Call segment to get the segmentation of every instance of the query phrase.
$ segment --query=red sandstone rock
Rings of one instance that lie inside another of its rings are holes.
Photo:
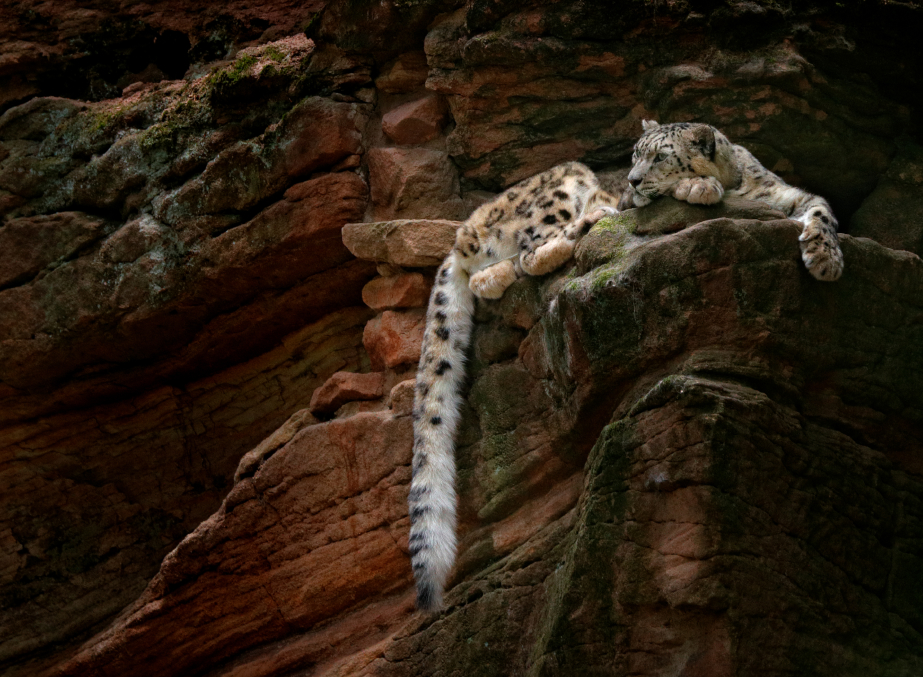
[[[373,148],[367,154],[372,201],[375,206],[374,218],[384,220],[424,218],[435,219],[459,219],[464,217],[464,206],[461,199],[457,171],[445,152],[421,148]]]
[[[382,126],[386,135],[398,144],[406,145],[411,144],[421,144],[433,139],[439,134],[447,119],[448,109],[444,99],[437,95],[431,94],[423,98],[400,105],[383,116]]]
[[[372,320],[366,325],[363,335],[363,343],[371,358],[373,369],[377,370],[415,363],[419,360],[425,323],[425,309],[402,311],[387,311]]]
[[[321,386],[313,393],[309,407],[312,413],[318,415],[331,414],[345,403],[358,400],[373,400],[382,397],[384,393],[384,375],[379,372],[368,373],[336,372]]]
[[[144,134],[180,85],[163,83],[114,102],[84,105],[45,99],[7,111],[0,125],[5,199],[13,188],[23,194],[4,201],[7,220],[0,230],[0,455],[4,491],[0,500],[0,595],[5,600],[0,618],[0,661],[5,667],[28,653],[41,657],[47,645],[65,643],[118,611],[146,585],[164,553],[216,509],[242,454],[293,412],[306,407],[312,392],[334,371],[369,369],[360,334],[371,313],[359,307],[361,288],[374,273],[374,265],[353,260],[341,242],[340,227],[366,213],[368,188],[354,172],[324,173],[325,165],[357,156],[355,105],[309,100],[294,107],[292,119],[257,135],[256,164],[229,163],[206,170],[215,202],[190,200],[171,226],[153,215],[167,190],[157,182],[165,175],[188,198],[208,160],[242,139],[240,127],[202,132],[202,144],[184,153],[181,131],[174,138]],[[253,472],[279,445],[278,434],[241,465],[242,474]],[[54,209],[73,197],[108,218]],[[255,169],[259,179],[235,195],[234,171]],[[68,182],[56,183],[55,175],[70,170],[71,154],[83,154]],[[262,197],[253,212],[238,214],[231,206],[253,205],[251,187]],[[52,210],[48,215],[23,215],[38,208]],[[156,144],[169,143],[169,154]]]
[[[101,634],[55,673],[61,675],[131,674],[142,662],[148,675],[203,672],[217,656],[236,653],[286,637],[297,627],[299,634],[335,619],[351,625],[352,652],[379,627],[399,622],[408,611],[405,594],[409,581],[406,552],[406,498],[412,436],[410,419],[382,411],[305,427],[261,464],[252,477],[245,477],[232,488],[220,511],[201,524],[164,560],[161,570],[121,622]],[[281,658],[305,663],[331,657],[331,650],[344,640],[321,630],[319,640],[286,649]],[[376,605],[386,612],[370,615],[368,608]]]
[[[77,212],[62,212],[57,214],[13,219],[0,228],[0,288],[24,283],[52,264],[59,263],[86,245],[105,237],[107,223],[101,218]]]
[[[320,422],[306,408],[293,413],[285,423],[253,449],[247,452],[241,459],[235,472],[234,481],[236,483],[255,474],[264,461],[290,441],[301,429]]]
[[[415,379],[408,379],[396,384],[391,390],[389,395],[391,410],[395,416],[409,416],[412,412],[413,407]]]
[[[375,223],[350,223],[343,227],[343,242],[352,254],[360,259],[410,267],[430,267],[439,265],[451,249],[455,239],[455,234],[461,223],[456,221],[434,220],[400,220]]]
[[[375,81],[375,85],[380,91],[388,93],[400,93],[409,92],[422,87],[428,74],[428,68],[425,51],[414,51],[400,55],[382,69],[382,73]]]
[[[333,371],[362,368],[368,363],[361,345],[361,331],[371,311],[355,308],[334,313],[287,336],[277,347],[231,368],[176,387],[167,386],[113,402],[36,419],[7,422],[0,428],[0,457],[7,459],[0,468],[0,521],[13,529],[8,535],[0,528],[0,562],[8,567],[11,575],[0,578],[0,586],[9,604],[0,615],[0,656],[7,661],[25,651],[47,652],[48,642],[63,642],[117,612],[137,597],[156,571],[164,554],[213,512],[227,491],[226,483],[240,462],[239,473],[248,474],[283,441],[287,428],[309,426],[310,414],[294,418],[270,437],[272,430],[308,402],[312,393]],[[241,460],[241,455],[256,444],[256,458]],[[44,516],[42,520],[22,519],[23,511]],[[47,581],[39,590],[33,586],[36,580]],[[40,671],[27,667],[25,675]]]
[[[363,288],[362,293],[363,302],[374,310],[381,310],[403,308],[426,307],[433,281],[418,273],[403,273],[398,275],[374,278]]]
[[[80,257],[23,286],[0,291],[0,308],[18,321],[0,326],[0,376],[7,384],[30,387],[97,360],[122,360],[159,353],[169,345],[182,348],[177,360],[193,359],[201,351],[216,357],[216,341],[228,341],[226,349],[239,350],[268,330],[278,332],[278,325],[243,321],[239,307],[269,291],[274,297],[257,303],[257,318],[288,294],[289,314],[299,305],[308,322],[340,306],[345,294],[357,298],[367,272],[348,264],[349,254],[341,242],[340,230],[345,220],[360,218],[365,206],[365,184],[355,173],[322,175],[291,189],[290,198],[274,203],[247,222],[199,245],[194,258],[173,259],[172,232],[148,217],[127,225],[127,234],[117,230],[103,245],[102,252],[119,260],[134,259],[111,276],[109,258]],[[52,317],[34,306],[47,293],[55,297],[62,312]],[[343,269],[328,280],[314,278],[310,296],[296,290],[306,279],[343,265]],[[204,343],[195,337],[210,322],[214,322]],[[66,328],[87,327],[85,332],[62,331]],[[127,237],[136,232],[136,242],[129,247]],[[288,324],[289,331],[295,327],[294,316]],[[105,339],[94,337],[94,332],[103,332]],[[246,326],[245,340],[238,334]]]
[[[214,284],[216,295],[246,294],[241,287],[238,293],[234,288],[252,284],[251,280],[237,277],[240,270],[247,270],[249,276],[257,276],[266,287],[275,288],[291,285],[298,279],[345,259],[347,253],[342,243],[342,218],[356,213],[363,207],[366,188],[362,178],[351,172],[322,175],[294,185],[285,192],[285,199],[273,204],[250,221],[211,240],[203,249],[203,256],[209,264],[206,273],[208,286]]]
[[[323,674],[418,675],[448,663],[476,673],[489,657],[498,674],[570,674],[587,665],[603,674],[632,671],[654,677],[676,663],[692,675],[771,674],[789,666],[815,666],[819,647],[841,647],[845,665],[919,664],[918,654],[890,630],[891,623],[916,618],[913,604],[901,600],[888,607],[879,597],[885,583],[874,573],[894,558],[892,549],[873,535],[894,525],[890,495],[915,495],[919,474],[885,449],[919,447],[903,420],[907,399],[893,408],[868,392],[869,378],[885,394],[897,389],[923,409],[916,387],[877,365],[853,380],[856,355],[881,343],[872,340],[857,352],[852,297],[882,286],[893,295],[876,314],[912,313],[923,279],[919,260],[864,240],[843,238],[856,286],[821,287],[799,267],[796,223],[721,218],[655,240],[618,232],[612,225],[592,231],[580,244],[576,272],[563,287],[553,279],[521,279],[499,303],[484,307],[499,329],[514,314],[539,314],[529,335],[535,371],[501,351],[473,373],[460,438],[460,556],[443,615],[429,618],[410,612],[405,503],[409,472],[411,379],[393,386],[391,412],[364,413],[326,423],[284,430],[234,486],[221,508],[169,554],[147,591],[108,630],[94,637],[55,674],[84,676],[129,672],[140,660],[148,670],[200,671],[233,654],[232,675],[267,676],[311,663]],[[916,359],[909,326],[872,330],[891,339],[889,360]],[[840,613],[869,619],[869,624],[843,626],[860,650],[829,637],[829,626]],[[798,610],[801,631],[781,634],[773,608]],[[730,639],[775,643],[778,653],[756,657]],[[912,581],[916,558],[897,561],[895,581]],[[827,289],[828,316],[821,321],[810,298]],[[914,533],[898,526],[895,539],[912,549]],[[852,418],[858,404],[875,407],[878,417]],[[815,377],[818,365],[836,376],[836,385]],[[676,361],[676,373],[663,377],[664,356]],[[470,647],[472,621],[486,640]],[[848,402],[811,393],[848,392]],[[845,424],[865,445],[837,430]],[[792,401],[812,401],[805,414]],[[869,589],[852,587],[850,580],[866,580]],[[819,461],[841,470],[823,473]],[[756,615],[730,613],[753,606]],[[822,344],[814,334],[839,337]],[[669,224],[672,212],[654,209]],[[776,290],[765,307],[766,285]],[[867,556],[852,556],[862,544]]]
[[[92,236],[73,237],[63,222],[35,247],[33,259],[19,256],[0,288],[0,310],[16,321],[0,322],[0,420],[14,420],[69,406],[91,406],[101,398],[128,397],[142,389],[161,385],[168,373],[204,375],[268,349],[288,333],[339,308],[355,304],[373,267],[351,261],[338,236],[342,222],[362,219],[368,203],[365,181],[351,171],[322,176],[328,165],[344,166],[361,151],[360,130],[365,128],[365,104],[299,96],[290,87],[306,64],[311,41],[296,36],[243,50],[241,57],[198,78],[154,85],[114,101],[76,103],[48,96],[5,111],[0,122],[0,193],[6,220],[4,252],[16,253],[17,223],[35,230],[64,218],[53,214],[72,204],[111,219]],[[242,113],[233,101],[245,92],[248,106]],[[53,300],[53,309],[42,309],[43,300]]]
[[[231,210],[247,210],[293,181],[302,178],[320,167],[331,165],[359,152],[361,144],[360,129],[365,119],[358,105],[336,102],[318,97],[308,97],[291,111],[270,139],[260,145],[251,141],[241,142],[223,151],[209,163],[201,177],[192,180],[175,194],[168,197],[154,214],[168,223],[177,224],[189,217]]]

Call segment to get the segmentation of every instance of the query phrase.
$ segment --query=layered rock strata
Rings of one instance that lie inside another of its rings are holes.
[[[755,204],[698,209],[666,202],[596,229],[581,246],[575,267],[546,279],[521,281],[498,303],[480,303],[459,452],[463,545],[445,616],[424,619],[412,613],[404,515],[413,373],[430,275],[451,242],[454,224],[502,187],[563,160],[587,161],[616,191],[643,118],[714,123],[788,180],[829,197],[845,231],[919,254],[920,13],[913,3],[646,2],[522,3],[439,0],[371,3],[341,1],[215,5],[21,2],[0,7],[0,534],[0,671],[11,674],[336,674],[429,673],[571,674],[576,668],[644,674],[919,674],[920,634],[918,258],[845,237],[847,272],[841,284],[819,286],[800,269],[793,225]]]
[[[47,658],[53,647],[97,631],[145,588],[166,554],[215,510],[230,488],[239,459],[309,401],[314,390],[336,371],[361,371],[369,365],[361,330],[373,313],[362,306],[361,289],[376,272],[373,264],[356,260],[342,243],[341,226],[362,218],[370,201],[367,181],[355,171],[370,106],[311,94],[303,79],[314,47],[302,34],[242,51],[236,60],[188,80],[137,87],[117,101],[81,102],[53,97],[34,98],[0,116],[0,472],[4,489],[0,502],[0,667]]]
[[[602,674],[916,674],[920,664],[921,469],[918,327],[923,268],[915,255],[893,252],[867,239],[842,238],[850,274],[837,284],[818,283],[799,261],[798,226],[753,203],[730,203],[710,220],[675,231],[678,217],[697,222],[699,209],[665,201],[600,223],[579,245],[575,265],[549,278],[520,280],[497,302],[480,302],[471,363],[471,384],[459,443],[461,542],[459,562],[444,613],[429,617],[413,612],[406,515],[411,439],[410,382],[398,383],[373,411],[342,406],[327,423],[301,417],[246,462],[222,507],[173,550],[144,594],[105,632],[91,640],[55,674],[108,675],[138,670],[244,675],[288,674],[426,675],[457,668],[482,674],[567,674],[586,669]]]

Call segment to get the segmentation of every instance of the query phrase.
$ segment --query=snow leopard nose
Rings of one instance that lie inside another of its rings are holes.
[[[628,180],[629,184],[633,187],[637,187],[642,181],[642,178],[630,178],[630,176]]]

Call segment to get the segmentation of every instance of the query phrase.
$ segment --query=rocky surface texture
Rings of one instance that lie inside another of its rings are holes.
[[[917,3],[646,2],[527,3],[437,0],[375,3],[341,0],[324,3],[229,3],[205,9],[183,3],[8,3],[0,9],[0,520],[0,671],[12,675],[419,675],[434,674],[917,675],[923,673],[923,263],[920,59]],[[582,159],[617,187],[644,118],[713,122],[786,179],[829,197],[841,221],[847,273],[834,285],[814,281],[799,262],[796,224],[754,202],[697,208],[666,200],[601,223],[580,243],[574,263],[545,278],[520,280],[499,301],[479,303],[469,365],[470,381],[458,450],[461,547],[445,613],[429,618],[413,612],[405,501],[410,471],[412,382],[432,276],[460,220],[494,192],[563,160]]]

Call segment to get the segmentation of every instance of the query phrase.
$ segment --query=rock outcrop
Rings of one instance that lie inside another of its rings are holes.
[[[923,673],[923,358],[921,354],[920,57],[911,45],[922,19],[915,4],[727,2],[532,3],[435,1],[370,3],[340,1],[191,8],[180,2],[134,5],[26,3],[0,8],[0,504],[0,671],[12,675],[417,675],[438,674],[917,675]],[[846,273],[835,285],[816,282],[799,262],[798,225],[756,202],[696,207],[665,199],[600,223],[579,244],[574,262],[549,277],[520,279],[499,301],[478,303],[458,450],[461,546],[444,613],[429,618],[414,611],[407,543],[413,380],[432,277],[461,219],[497,191],[565,159],[586,161],[617,189],[644,117],[714,123],[784,178],[828,197],[840,218]]]
[[[59,674],[115,676],[144,667],[151,674],[205,673],[230,655],[236,659],[213,674],[282,675],[311,666],[317,674],[434,675],[449,665],[478,674],[570,674],[583,668],[608,674],[915,674],[920,668],[919,526],[923,512],[918,422],[923,412],[917,330],[909,319],[919,314],[923,271],[919,258],[861,239],[842,239],[851,274],[835,286],[813,281],[799,261],[798,224],[764,213],[764,219],[733,218],[761,211],[757,204],[728,204],[719,217],[667,235],[679,212],[698,209],[665,202],[601,222],[579,245],[575,265],[565,274],[519,281],[501,301],[480,303],[471,368],[473,376],[459,449],[462,552],[445,614],[428,618],[412,614],[405,505],[412,435],[405,381],[365,412],[343,406],[328,423],[298,415],[246,464],[220,509],[170,553],[146,591],[120,618],[61,667]],[[394,382],[402,372],[389,369],[375,379]],[[638,236],[636,217],[643,216],[649,232]],[[367,403],[379,390],[353,396]]]

